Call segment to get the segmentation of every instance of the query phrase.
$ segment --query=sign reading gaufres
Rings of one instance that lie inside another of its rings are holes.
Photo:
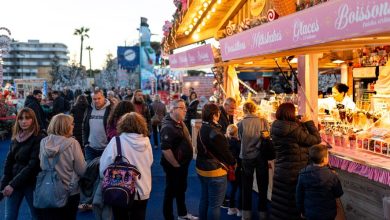
[[[356,37],[388,32],[390,31],[390,0],[333,0],[305,10],[283,17],[279,19],[232,36],[220,40],[221,52],[223,61],[273,53],[295,48],[351,38]]]
[[[207,44],[193,49],[175,54],[169,55],[169,60],[171,69],[172,68],[186,68],[214,64],[214,58],[211,46],[210,44]]]

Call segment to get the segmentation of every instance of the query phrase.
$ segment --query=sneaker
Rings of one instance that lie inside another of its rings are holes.
[[[187,215],[183,216],[178,216],[178,220],[198,220],[199,218],[195,216],[191,215],[193,214],[187,213]]]
[[[237,217],[242,217],[242,211],[238,209],[237,210]]]
[[[226,209],[230,207],[229,206],[230,200],[227,200],[225,199],[222,204],[221,207],[222,208]]]
[[[79,204],[78,209],[81,211],[87,211],[92,210],[92,204]]]
[[[239,210],[236,208],[228,208],[228,210],[227,214],[230,215],[236,215]]]

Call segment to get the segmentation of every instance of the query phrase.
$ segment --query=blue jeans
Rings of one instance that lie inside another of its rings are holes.
[[[31,217],[33,220],[37,219],[36,209],[33,206],[33,194],[34,186],[28,186],[21,189],[15,190],[13,192],[10,197],[6,197],[5,208],[5,220],[17,220],[18,218],[18,214],[23,198],[25,198],[29,207]]]
[[[225,195],[227,187],[227,176],[215,177],[205,177],[198,175],[201,183],[201,195],[199,207],[199,214],[200,220],[220,220],[220,206],[222,205]]]

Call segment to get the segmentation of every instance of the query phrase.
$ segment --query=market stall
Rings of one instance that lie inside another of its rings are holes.
[[[389,25],[390,20],[389,5],[387,1],[364,2],[341,0],[335,0],[289,15],[220,40],[223,65],[254,63],[276,58],[293,56],[298,57],[297,69],[299,73],[296,79],[301,83],[298,87],[298,108],[299,114],[309,114],[323,125],[325,133],[323,141],[333,147],[330,153],[330,164],[337,168],[341,176],[345,194],[342,199],[347,212],[347,217],[351,219],[382,219],[387,209],[383,201],[386,197],[390,196],[390,186],[389,182],[390,172],[388,149],[387,133],[390,128],[385,122],[387,117],[382,113],[389,110],[386,98],[382,95],[381,105],[383,109],[361,109],[350,114],[351,122],[347,121],[339,109],[325,118],[318,114],[318,73],[321,66],[321,60],[339,51],[351,51],[356,53],[357,50],[373,47],[384,47],[390,44]],[[358,56],[343,60],[347,65],[346,78],[344,82],[353,88],[352,71],[356,63],[363,64]],[[359,136],[361,136],[363,147],[359,148]],[[356,143],[358,147],[351,149],[350,145]],[[373,123],[377,118],[384,123]],[[388,58],[382,64],[378,63],[374,65],[380,66],[387,62]],[[375,100],[375,94],[371,97]],[[353,129],[359,125],[359,129]],[[377,84],[382,80],[378,79]],[[387,53],[387,49],[382,49]]]
[[[205,1],[213,4],[211,10],[207,8],[200,17],[192,21],[193,16],[197,13],[196,4],[190,4],[181,21],[176,23],[176,32],[167,39],[173,47],[186,44],[192,39],[204,39],[210,36],[210,30],[214,33],[213,37],[219,40],[221,61],[215,65],[223,68],[225,89],[230,96],[237,91],[235,78],[240,68],[280,72],[284,79],[283,83],[291,85],[291,90],[298,92],[298,98],[286,95],[274,95],[259,103],[262,113],[272,121],[274,112],[280,102],[291,101],[297,103],[299,115],[308,114],[321,125],[323,141],[331,147],[330,156],[330,164],[335,167],[340,175],[345,194],[342,198],[348,219],[383,219],[385,211],[389,209],[384,201],[390,196],[389,140],[386,135],[390,129],[387,125],[385,111],[389,112],[390,96],[386,92],[390,86],[386,80],[390,74],[385,73],[381,76],[389,57],[390,33],[390,4],[387,0],[367,1],[341,0],[325,1],[283,1],[275,0],[263,1],[222,1]],[[323,114],[318,98],[318,73],[336,69],[340,72],[342,82],[350,87],[349,95],[355,100],[358,108],[352,112],[335,110],[329,111],[329,115]],[[213,16],[213,10],[217,18],[208,23],[207,14]],[[205,21],[206,28],[196,29]],[[220,15],[219,8],[227,9]],[[370,66],[368,71],[359,71]]]

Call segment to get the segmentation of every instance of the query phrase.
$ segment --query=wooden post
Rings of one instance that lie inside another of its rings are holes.
[[[353,98],[353,90],[354,92],[353,85],[354,87],[353,80],[353,67],[351,66],[346,67],[349,69],[347,69],[348,71],[348,77],[347,84],[349,88],[347,95],[348,93],[348,97],[349,96]]]
[[[318,125],[318,60],[323,54],[312,54],[310,55],[302,55],[298,57],[298,80],[300,81],[302,88],[298,88],[298,114],[303,115],[308,114],[311,118]],[[311,113],[311,107],[314,110]]]

